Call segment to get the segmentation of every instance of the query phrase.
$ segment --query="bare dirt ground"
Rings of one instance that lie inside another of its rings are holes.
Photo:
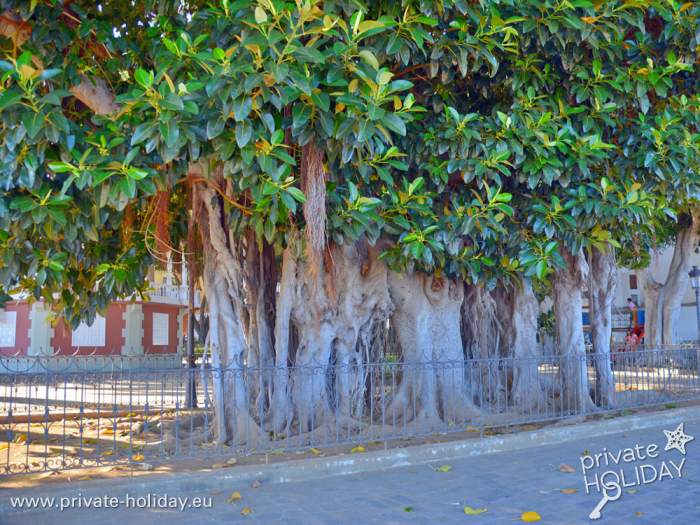
[[[190,448],[181,443],[182,450],[197,451],[188,457],[181,453],[176,459],[164,453],[158,424],[174,419],[174,413],[147,418],[142,414],[130,413],[106,423],[105,419],[70,417],[53,421],[48,426],[42,422],[23,425],[29,430],[16,433],[14,441],[0,441],[0,462],[4,465],[21,465],[40,472],[21,473],[0,477],[0,490],[32,487],[57,482],[61,483],[94,479],[128,477],[229,468],[245,465],[256,465],[318,457],[340,456],[378,450],[469,439],[534,430],[553,425],[614,418],[623,415],[638,414],[688,406],[700,406],[700,401],[687,401],[646,408],[624,409],[587,416],[522,424],[499,424],[495,418],[483,426],[469,426],[419,437],[347,443],[321,447],[307,446],[294,451],[281,448],[243,454],[232,447],[225,446],[214,448],[205,444]],[[133,429],[149,420],[148,431],[137,435]]]

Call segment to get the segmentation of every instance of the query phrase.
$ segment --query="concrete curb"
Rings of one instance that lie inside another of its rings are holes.
[[[26,489],[6,491],[0,497],[0,514],[21,511],[11,508],[9,498],[23,495],[61,498],[81,495],[86,498],[127,493],[134,495],[154,493],[174,495],[183,493],[195,495],[215,490],[233,490],[258,479],[264,484],[285,483],[367,472],[439,461],[444,461],[508,451],[519,450],[623,432],[638,430],[665,425],[672,426],[700,418],[700,407],[689,407],[664,411],[568,425],[562,424],[541,429],[478,439],[414,446],[349,455],[306,459],[262,465],[242,465],[225,469],[113,479],[95,480],[42,487],[39,493],[36,486]]]

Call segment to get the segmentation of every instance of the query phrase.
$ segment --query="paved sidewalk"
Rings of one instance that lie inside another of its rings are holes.
[[[93,522],[102,525],[138,525],[143,524],[192,525],[208,523],[321,524],[518,524],[523,511],[535,511],[541,515],[543,524],[588,524],[592,523],[656,525],[700,523],[700,420],[685,421],[685,433],[697,437],[686,445],[686,456],[676,450],[664,451],[667,440],[662,430],[675,430],[674,425],[521,450],[450,461],[451,470],[444,472],[436,470],[441,464],[426,464],[304,482],[264,485],[252,489],[248,484],[237,486],[221,486],[218,491],[185,496],[212,496],[212,508],[180,511],[151,509],[49,510],[13,513],[0,516],[2,525],[57,525]],[[593,473],[623,468],[628,483],[635,478],[635,466],[648,463],[661,472],[661,462],[665,461],[675,479],[665,476],[663,480],[626,489],[620,500],[609,503],[603,510],[602,519],[595,523],[587,517],[600,499],[600,494],[586,494],[579,457],[587,451],[594,455],[606,449],[616,455],[619,450],[639,444],[643,447],[653,443],[659,446],[657,457],[589,471],[589,480],[593,479]],[[466,516],[463,511],[464,505],[489,509],[483,514]],[[232,491],[239,491],[243,499],[232,503],[226,502]],[[562,472],[558,467],[566,463],[577,470],[572,473]],[[678,465],[685,458],[681,478],[669,461]],[[253,511],[245,517],[239,513],[246,505]],[[560,489],[576,489],[576,493],[562,493]],[[30,494],[40,496],[38,488]]]

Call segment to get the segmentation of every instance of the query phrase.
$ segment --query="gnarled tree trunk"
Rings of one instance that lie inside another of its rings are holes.
[[[645,345],[650,348],[660,344],[671,345],[678,343],[677,325],[682,306],[682,300],[688,287],[689,278],[688,273],[692,267],[691,256],[700,241],[700,207],[692,210],[689,223],[678,232],[672,258],[666,278],[663,284],[656,280],[651,269],[656,265],[651,263],[649,268],[645,271]]]
[[[593,362],[596,372],[596,400],[599,405],[607,408],[612,407],[615,388],[610,352],[610,346],[612,335],[612,307],[617,281],[617,269],[614,251],[610,248],[604,252],[594,247],[590,252],[588,285],[589,293],[589,312],[592,344],[595,357]]]
[[[566,248],[562,248],[562,254],[566,267],[557,269],[553,281],[555,325],[555,344],[560,356],[559,368],[562,402],[561,410],[565,412],[570,411],[583,412],[594,409],[594,405],[590,397],[588,386],[586,355],[583,332],[582,311],[582,294],[587,278],[588,267],[582,254],[573,254]]]
[[[473,361],[478,380],[471,385],[475,387],[474,396],[475,400],[483,407],[490,406],[503,406],[506,398],[506,389],[504,369],[500,351],[503,317],[498,314],[498,303],[493,294],[481,285],[466,285],[465,290],[465,296],[462,306],[462,324],[464,340],[464,344],[467,354]]]
[[[651,266],[641,272],[644,285],[644,305],[645,309],[644,330],[644,342],[646,348],[654,348],[662,345],[663,325],[663,316],[662,316],[664,297],[664,285],[655,279]],[[656,255],[652,255],[652,261],[655,256]]]
[[[291,322],[299,338],[290,375],[277,371],[273,420],[276,431],[280,431],[296,421],[301,432],[307,432],[319,426],[332,423],[352,424],[352,419],[361,415],[364,398],[368,335],[375,324],[388,318],[392,305],[388,292],[386,267],[378,258],[379,249],[369,246],[363,239],[351,245],[331,246],[324,260],[312,262],[295,258],[291,250],[285,251],[277,314],[276,339],[278,346],[278,364],[290,354],[286,345]],[[321,264],[312,270],[309,265]]]
[[[249,443],[257,441],[262,437],[258,425],[250,415],[248,395],[245,383],[245,355],[247,343],[243,329],[243,297],[241,288],[242,268],[236,253],[232,249],[222,222],[222,210],[219,196],[209,188],[199,190],[202,205],[200,229],[204,251],[204,267],[203,278],[205,291],[209,306],[209,318],[210,326],[209,337],[214,363],[213,380],[216,429],[216,440],[220,445],[226,442]]]
[[[689,282],[689,272],[691,268],[691,256],[700,239],[700,209],[693,210],[691,224],[680,231],[677,237],[672,259],[664,286],[663,307],[663,331],[662,344],[667,345],[673,345],[678,343],[677,325],[682,306],[682,300],[688,288]]]
[[[513,377],[510,396],[515,407],[522,412],[537,411],[547,405],[546,394],[540,379],[539,368],[541,352],[537,340],[539,305],[529,280],[523,280],[510,290],[500,289],[497,295],[498,312],[501,319],[502,331],[502,345],[508,350],[508,354],[514,358],[512,371]]]
[[[418,427],[429,429],[442,426],[443,422],[462,422],[479,413],[471,400],[460,330],[461,307],[464,296],[464,283],[418,273],[398,274],[391,272],[389,276],[389,288],[395,308],[391,321],[395,328],[405,364],[399,386],[386,415],[388,420],[401,421],[414,421]]]

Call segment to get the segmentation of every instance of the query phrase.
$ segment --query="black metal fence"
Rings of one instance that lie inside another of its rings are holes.
[[[286,368],[248,368],[222,369],[205,362],[197,368],[142,368],[105,362],[104,368],[79,362],[60,362],[60,358],[25,358],[21,367],[10,358],[0,358],[0,474],[9,474],[123,464],[150,464],[184,459],[283,451],[403,439],[448,432],[481,432],[490,428],[558,420],[565,417],[668,404],[700,399],[697,347],[671,347],[648,350],[637,349],[602,355],[477,359],[454,361],[428,359],[412,362],[396,360],[338,365],[317,365]],[[191,408],[192,387],[196,392],[197,406]]]

